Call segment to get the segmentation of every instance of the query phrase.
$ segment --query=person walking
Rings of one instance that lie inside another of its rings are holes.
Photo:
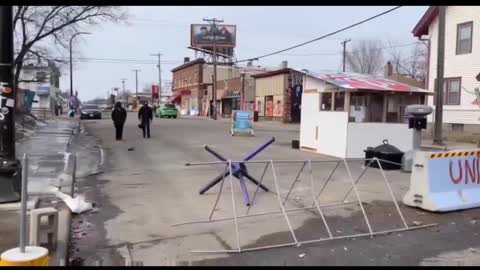
[[[143,137],[146,138],[150,138],[150,122],[153,121],[153,112],[149,105],[148,107],[148,101],[144,101],[143,104],[138,113],[138,118],[140,121],[141,126],[143,133]]]
[[[112,112],[111,116],[115,127],[116,133],[116,139],[117,141],[122,140],[123,134],[123,128],[127,117],[127,113],[125,109],[122,107],[120,102],[116,102],[114,106],[114,110]]]

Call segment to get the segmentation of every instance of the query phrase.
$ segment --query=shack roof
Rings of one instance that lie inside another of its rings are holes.
[[[312,77],[322,80],[339,88],[350,89],[366,90],[383,91],[390,91],[408,93],[422,93],[429,94],[430,92],[424,89],[391,80],[381,77],[363,74],[355,73],[336,73],[332,74],[308,74]]]

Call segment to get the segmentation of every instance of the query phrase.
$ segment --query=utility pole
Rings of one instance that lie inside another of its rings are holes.
[[[444,67],[445,45],[445,22],[446,6],[439,6],[439,19],[438,38],[437,61],[437,73],[436,80],[437,82],[434,89],[435,95],[435,101],[434,136],[433,143],[439,145],[443,145],[442,133],[443,111],[443,95]]]
[[[350,39],[346,40],[340,43],[343,45],[343,72],[347,71],[346,70],[346,44],[352,40]]]
[[[138,72],[141,71],[136,69],[132,71],[136,72],[135,73],[135,84],[136,100],[134,104],[135,104],[134,107],[136,109],[138,105],[139,101],[138,92]]]
[[[126,93],[125,88],[125,81],[128,79],[123,78],[122,80],[121,78],[123,88],[123,92],[124,98],[125,107],[127,107],[128,106]]]
[[[141,71],[136,69],[132,71],[135,72],[135,77],[136,87],[135,85],[136,89],[136,97],[138,101],[138,72]]]
[[[0,203],[14,202],[20,200],[21,170],[20,161],[16,159],[15,150],[15,132],[14,111],[16,92],[16,85],[14,85],[14,50],[13,17],[13,6],[0,6],[0,99],[0,178]]]
[[[159,89],[159,103],[161,103],[162,98],[162,94],[161,77],[161,53],[156,53],[158,54],[151,54],[151,56],[157,56],[158,58],[158,65],[157,65],[159,73],[158,72],[159,79],[158,77]]]
[[[245,110],[245,74],[243,71],[240,75],[241,80],[241,84],[240,103],[241,101],[240,108],[241,110]]]
[[[213,119],[217,121],[217,111],[216,107],[217,95],[217,67],[216,36],[216,23],[220,23],[224,21],[214,18],[212,19],[204,19],[202,20],[212,24],[212,29],[213,37],[212,41],[213,55],[213,80],[212,84],[213,103]]]

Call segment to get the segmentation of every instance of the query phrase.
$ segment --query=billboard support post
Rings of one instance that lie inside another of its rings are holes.
[[[212,30],[213,36],[212,42],[213,52],[213,87],[212,91],[213,97],[213,119],[217,121],[217,111],[216,107],[217,95],[217,65],[216,44],[217,43],[216,36],[216,30],[217,22],[223,22],[223,20],[219,20],[219,19],[214,18],[212,19],[202,19],[205,21],[210,23],[211,21],[213,32]]]

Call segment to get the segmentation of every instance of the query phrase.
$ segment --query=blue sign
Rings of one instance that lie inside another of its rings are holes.
[[[249,120],[250,112],[248,111],[236,111],[235,120],[235,129],[249,129],[251,128]]]
[[[37,95],[42,96],[51,94],[50,93],[50,86],[39,86],[37,89]]]

